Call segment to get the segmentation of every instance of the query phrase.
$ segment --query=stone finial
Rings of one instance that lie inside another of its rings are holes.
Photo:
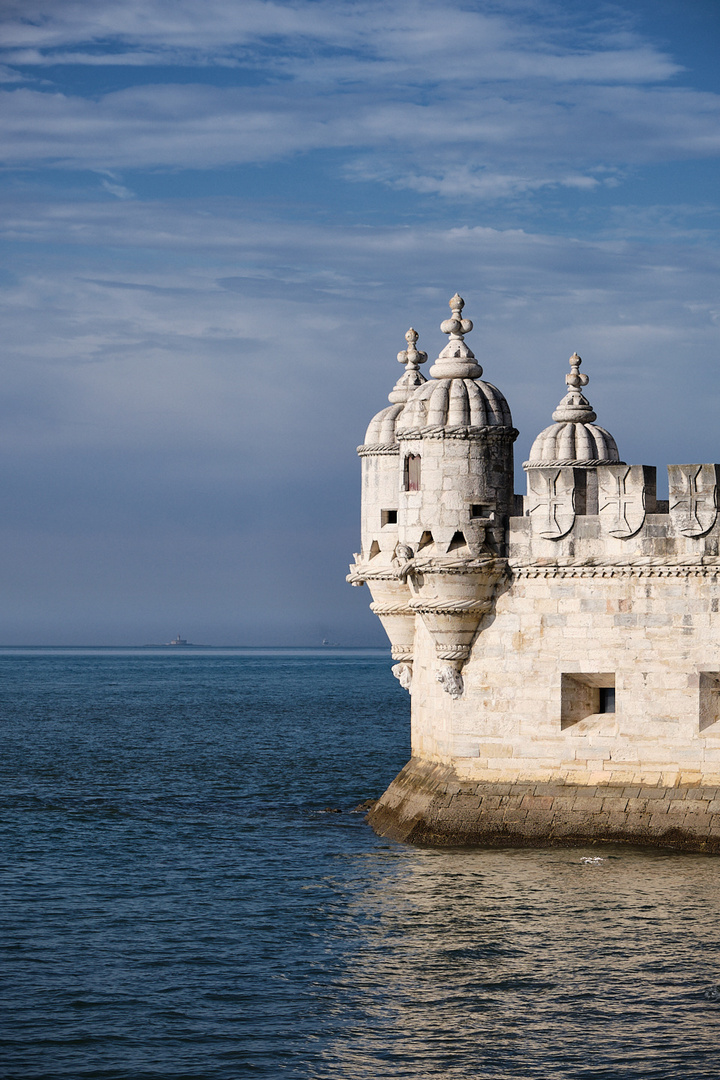
[[[561,423],[592,423],[597,417],[589,403],[581,392],[580,388],[586,386],[589,381],[589,375],[578,372],[582,361],[576,351],[569,359],[571,371],[565,378],[569,390],[552,415],[553,421]]]
[[[473,324],[471,320],[462,318],[462,311],[465,305],[464,299],[456,293],[448,303],[454,316],[450,319],[446,320],[441,323],[441,328],[442,332],[456,338],[462,339],[464,334],[471,332],[473,328]]]
[[[411,327],[404,336],[408,347],[397,354],[397,361],[405,365],[405,370],[389,395],[389,401],[394,404],[406,402],[417,388],[427,381],[419,370],[419,366],[427,361],[428,354],[415,348],[419,337],[417,330]]]
[[[582,386],[586,386],[590,380],[587,374],[578,372],[582,361],[581,357],[575,351],[569,360],[571,368],[571,373],[565,377],[565,382],[569,387],[578,389]]]
[[[407,349],[399,352],[397,356],[398,362],[407,365],[406,370],[417,370],[418,365],[425,363],[429,355],[425,352],[417,350],[416,346],[419,336],[417,331],[412,327],[405,333],[405,339],[408,344]]]
[[[482,374],[482,369],[463,337],[473,329],[472,320],[461,318],[465,302],[456,292],[449,302],[453,317],[441,323],[441,331],[449,336],[449,340],[436,362],[430,370],[430,374],[436,379],[455,378],[479,378]]]

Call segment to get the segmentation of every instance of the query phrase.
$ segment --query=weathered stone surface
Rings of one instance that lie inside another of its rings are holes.
[[[708,790],[714,799],[693,800],[691,788],[670,789],[670,813],[661,811],[665,789],[640,789],[640,795],[628,801],[612,787],[585,788],[568,784],[562,797],[556,784],[538,785],[519,782],[508,786],[506,795],[486,794],[486,788],[496,786],[479,781],[459,782],[451,765],[412,759],[367,814],[370,823],[377,833],[399,841],[436,846],[572,846],[603,842],[645,844],[705,853],[720,853],[720,813],[710,807],[720,805],[720,788]],[[444,787],[453,782],[458,789],[448,806],[443,797]],[[628,803],[626,813],[615,808]]]

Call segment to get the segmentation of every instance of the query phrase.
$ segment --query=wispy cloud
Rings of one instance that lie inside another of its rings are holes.
[[[8,5],[5,58],[26,68],[86,64],[111,68],[188,64],[242,69],[241,86],[184,80],[132,86],[98,95],[34,86],[4,91],[0,123],[4,160],[11,165],[51,164],[70,169],[209,168],[270,162],[330,150],[344,154],[346,175],[440,196],[494,199],[561,186],[589,190],[598,185],[597,168],[715,155],[720,151],[720,96],[666,83],[680,73],[680,66],[638,36],[615,7],[599,14],[592,32],[560,17],[555,4],[512,5],[499,3],[479,12],[461,4],[405,3],[270,2],[217,0],[201,6],[182,0],[92,4],[83,0],[58,6],[45,0]]]

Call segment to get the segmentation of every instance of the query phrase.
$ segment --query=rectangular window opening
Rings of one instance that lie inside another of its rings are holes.
[[[561,678],[561,729],[564,730],[587,721],[579,731],[592,729],[602,716],[614,717],[616,709],[615,673],[599,672],[597,673],[562,673]]]
[[[615,687],[599,687],[599,707],[598,711],[600,714],[615,713]]]
[[[410,454],[405,457],[404,464],[404,490],[409,491],[420,491],[421,469],[421,460],[420,455]]]
[[[493,510],[492,506],[488,504],[471,504],[471,518],[483,518],[488,519],[492,516]]]
[[[381,510],[381,524],[383,527],[387,525],[393,525],[397,524],[398,518],[398,511],[395,509],[388,509],[384,510]]]
[[[699,673],[699,733],[706,732],[710,735],[720,735],[720,672],[711,672],[705,671]]]

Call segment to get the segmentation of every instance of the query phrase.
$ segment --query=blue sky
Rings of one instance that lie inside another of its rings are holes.
[[[426,2],[262,2],[258,0],[4,0],[1,67],[2,310],[0,643],[127,644],[169,640],[178,631],[195,641],[218,644],[314,644],[324,637],[347,644],[384,643],[365,594],[343,583],[359,534],[359,466],[354,450],[397,376],[395,356],[411,323],[431,357],[439,353],[448,298],[458,289],[476,326],[470,340],[488,379],[505,391],[520,433],[515,457],[520,464],[563,391],[568,356],[577,349],[591,378],[587,394],[629,463],[719,460],[718,269],[720,118],[720,5],[714,0]]]

